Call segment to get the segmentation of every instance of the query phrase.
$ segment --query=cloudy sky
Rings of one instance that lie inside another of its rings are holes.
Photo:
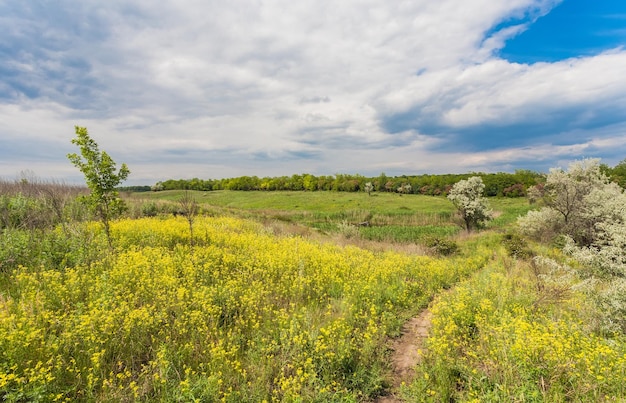
[[[545,170],[584,157],[598,157],[611,166],[626,158],[626,4],[623,0],[340,0],[159,0],[101,1],[83,0],[0,0],[0,177],[15,178],[24,170],[43,178],[81,181],[81,174],[67,161],[66,153],[78,151],[71,143],[75,125],[86,126],[95,141],[119,163],[126,162],[132,172],[127,184],[148,184],[171,178],[220,178],[246,175],[275,176],[309,173],[320,175],[358,173],[366,176],[483,171]]]

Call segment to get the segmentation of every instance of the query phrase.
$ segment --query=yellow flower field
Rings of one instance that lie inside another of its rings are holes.
[[[378,394],[384,386],[389,368],[386,359],[386,337],[397,333],[404,318],[424,306],[437,291],[480,269],[488,259],[488,252],[471,259],[437,259],[390,253],[375,253],[355,248],[316,243],[297,237],[275,237],[255,222],[223,217],[198,217],[194,224],[194,247],[190,248],[188,223],[183,218],[122,220],[112,224],[115,251],[106,253],[106,241],[95,235],[88,247],[103,250],[90,264],[63,268],[21,267],[10,275],[6,289],[0,289],[0,397],[7,401],[309,401],[356,401]]]
[[[429,396],[428,401],[533,401],[622,401],[626,394],[626,341],[623,336],[603,337],[589,330],[589,325],[580,318],[582,296],[572,293],[563,301],[543,304],[533,279],[523,270],[505,271],[505,264],[489,266],[479,274],[459,284],[452,293],[442,294],[432,308],[433,325],[428,344],[428,353],[417,380],[406,392],[411,396]]]

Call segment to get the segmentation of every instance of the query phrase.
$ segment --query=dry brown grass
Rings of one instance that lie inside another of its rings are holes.
[[[75,200],[77,196],[88,193],[88,189],[83,186],[71,185],[58,181],[43,181],[34,177],[22,178],[11,181],[0,179],[0,198],[4,199],[0,206],[0,222],[1,226],[12,225],[28,228],[39,228],[63,222],[68,204]],[[9,210],[11,203],[10,199],[19,197],[31,201],[27,206],[22,206],[20,213],[19,223],[12,223],[17,220],[8,217],[15,214]]]

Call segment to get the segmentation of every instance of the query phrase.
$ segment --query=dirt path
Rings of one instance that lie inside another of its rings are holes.
[[[403,382],[407,383],[413,378],[414,372],[414,368],[421,360],[421,353],[431,325],[431,313],[427,308],[417,316],[409,320],[403,327],[401,337],[396,340],[392,347],[393,353],[392,358],[393,374],[394,378],[391,393],[392,395],[382,396],[375,400],[375,403],[394,403],[402,401],[393,394],[399,389]]]

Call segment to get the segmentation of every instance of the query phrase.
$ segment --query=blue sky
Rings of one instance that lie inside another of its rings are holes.
[[[86,126],[99,146],[132,170],[127,184],[149,184],[169,178],[220,178],[246,175],[275,176],[303,173],[322,175],[356,172],[367,176],[482,171],[546,170],[581,158],[596,157],[613,166],[626,157],[626,2],[615,0],[592,1],[584,0],[415,0],[403,2],[376,0],[307,0],[159,1],[34,1],[0,3],[0,177],[12,179],[26,171],[39,177],[81,182],[81,175],[67,160],[75,125]]]

